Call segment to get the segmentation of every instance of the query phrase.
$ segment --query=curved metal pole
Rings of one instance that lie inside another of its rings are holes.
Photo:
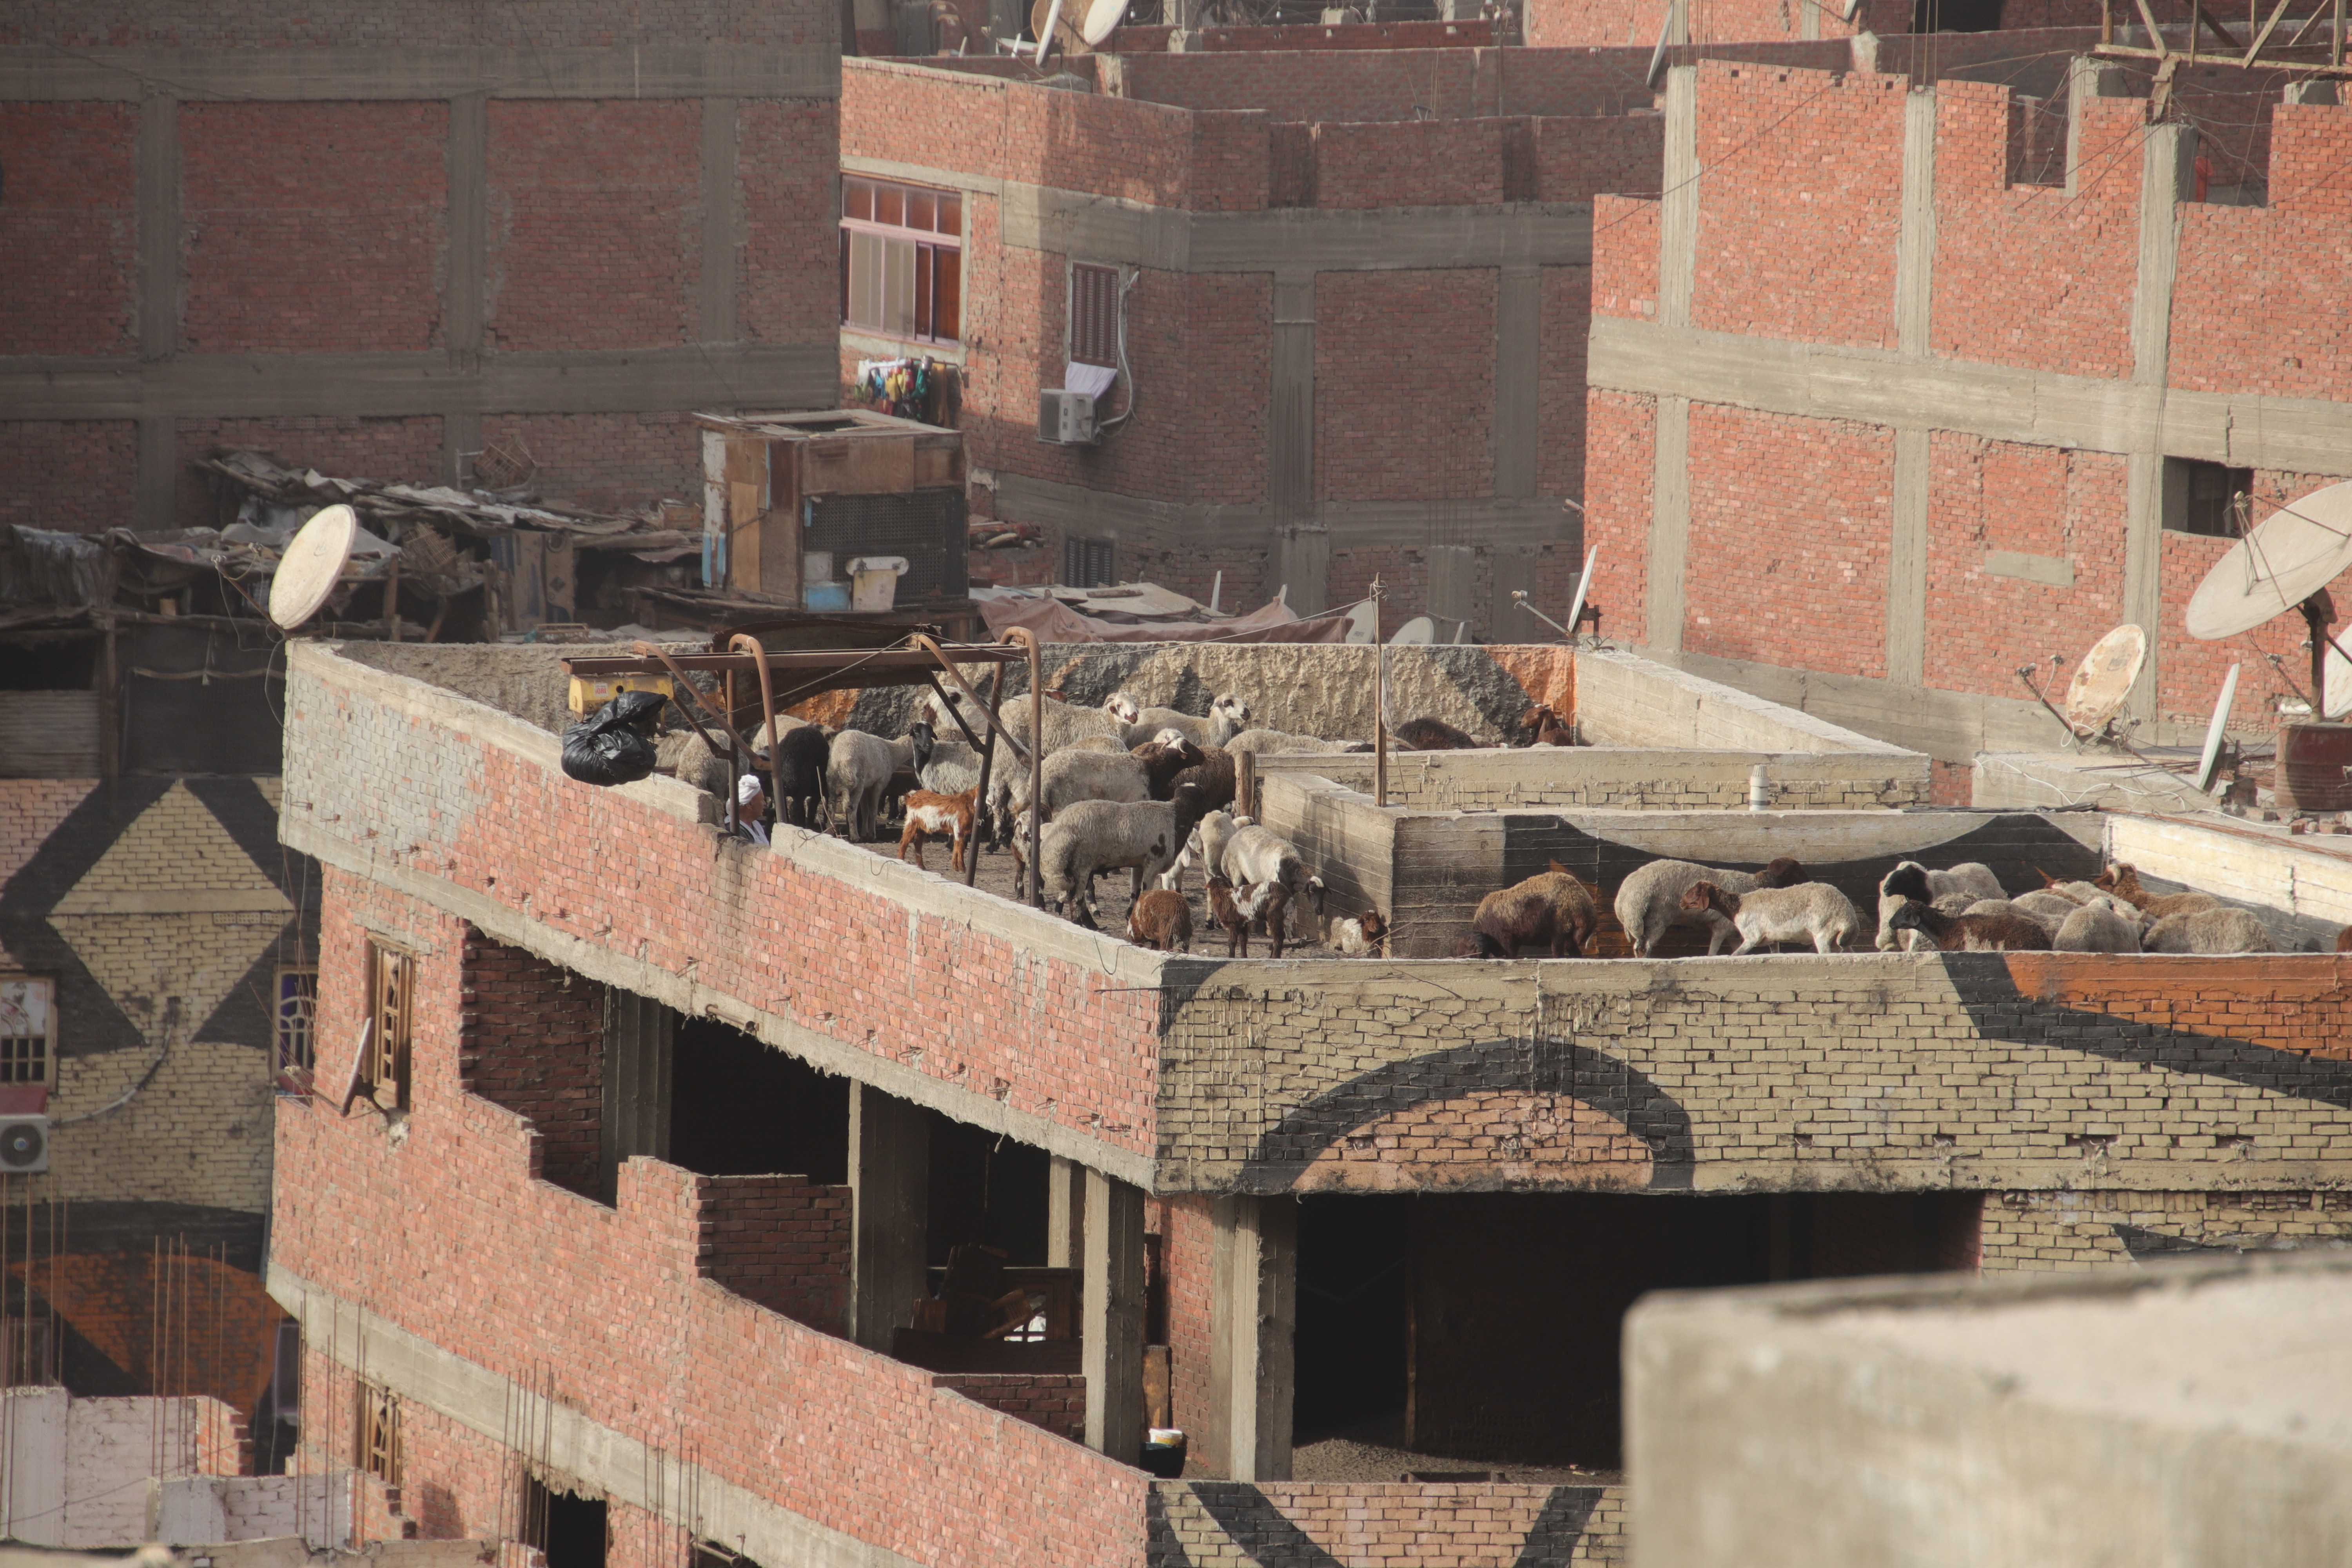
[[[670,673],[677,684],[693,696],[697,702],[709,709],[714,718],[720,717],[715,708],[665,651],[643,639],[632,643],[631,653],[641,658],[649,657],[658,659]],[[674,695],[672,699],[697,734],[715,755],[719,750],[688,705]],[[722,722],[722,730],[729,727]]]
[[[1042,868],[1039,862],[1043,798],[1042,795],[1043,723],[1042,650],[1035,634],[1028,627],[1009,627],[999,641],[1026,647],[1031,677],[1032,716],[1029,757],[1031,774],[1029,826],[1025,872],[1027,900],[1034,907],[1042,908]]]
[[[780,793],[779,763],[775,728],[775,711],[768,656],[760,641],[748,634],[737,633],[730,638],[730,652],[748,652],[754,657],[761,692],[764,732],[769,765],[770,797],[776,809],[779,827],[784,821],[782,799]]]

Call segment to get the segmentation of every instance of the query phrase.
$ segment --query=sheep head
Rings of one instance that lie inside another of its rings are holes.
[[[1679,902],[1682,909],[1694,911],[1714,909],[1728,914],[1730,910],[1730,900],[1719,886],[1710,881],[1702,880],[1694,883],[1685,889]]]
[[[1114,692],[1102,702],[1102,710],[1121,724],[1132,724],[1139,720],[1140,707],[1135,698],[1123,690]]]
[[[1765,889],[1777,889],[1797,886],[1812,879],[1801,863],[1791,858],[1780,857],[1770,860],[1757,875],[1758,887]]]
[[[1212,714],[1224,714],[1233,721],[1238,730],[1250,716],[1250,710],[1247,702],[1234,694],[1225,693],[1216,697],[1212,704]]]

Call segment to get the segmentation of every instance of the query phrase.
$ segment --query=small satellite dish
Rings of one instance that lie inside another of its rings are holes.
[[[2062,716],[2075,735],[2085,738],[2098,735],[2125,702],[2145,660],[2147,638],[2139,626],[2127,624],[2116,627],[2101,638],[2084,657],[2071,681]]]
[[[1345,640],[1349,644],[1370,645],[1376,641],[1375,629],[1378,609],[1370,600],[1358,603],[1348,614],[1349,626]]]
[[[1436,624],[1429,616],[1419,616],[1405,622],[1390,639],[1391,646],[1434,644],[1436,638]]]
[[[332,592],[351,557],[359,534],[357,515],[351,506],[340,503],[321,510],[302,525],[282,554],[269,591],[268,615],[282,630],[297,628],[317,614]]]
[[[1570,608],[1567,623],[1570,644],[1574,642],[1578,621],[1589,592],[1597,558],[1598,549],[1594,546],[1589,550]]]
[[[1089,47],[1097,47],[1105,42],[1122,22],[1129,7],[1129,0],[1092,0],[1083,13],[1084,19],[1079,27],[1079,36]]]
[[[2215,640],[2248,631],[2298,605],[2352,566],[2352,480],[2320,489],[2278,510],[2238,542],[2216,562],[2190,598],[2184,615],[2185,630],[2200,640]]]
[[[2241,671],[2241,665],[2233,663],[2228,671],[2214,710],[2204,742],[2195,786],[2200,794],[2211,790]]]

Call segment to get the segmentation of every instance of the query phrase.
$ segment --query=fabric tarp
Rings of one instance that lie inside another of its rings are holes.
[[[1344,643],[1350,623],[1345,614],[1302,619],[1279,602],[1272,602],[1246,615],[1211,622],[1173,621],[1119,624],[1082,615],[1049,596],[982,599],[979,606],[991,632],[997,635],[1014,626],[1025,626],[1046,643],[1210,641],[1271,643]]]

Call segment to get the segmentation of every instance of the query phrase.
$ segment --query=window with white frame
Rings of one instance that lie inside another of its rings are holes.
[[[842,321],[852,328],[917,342],[952,345],[961,341],[962,204],[960,193],[845,176],[840,246]]]
[[[0,975],[0,1084],[50,1084],[56,1045],[55,981],[48,978],[20,975]]]
[[[274,1024],[277,1068],[282,1073],[294,1070],[310,1071],[315,1067],[314,1026],[318,978],[315,965],[288,965],[276,970]]]

